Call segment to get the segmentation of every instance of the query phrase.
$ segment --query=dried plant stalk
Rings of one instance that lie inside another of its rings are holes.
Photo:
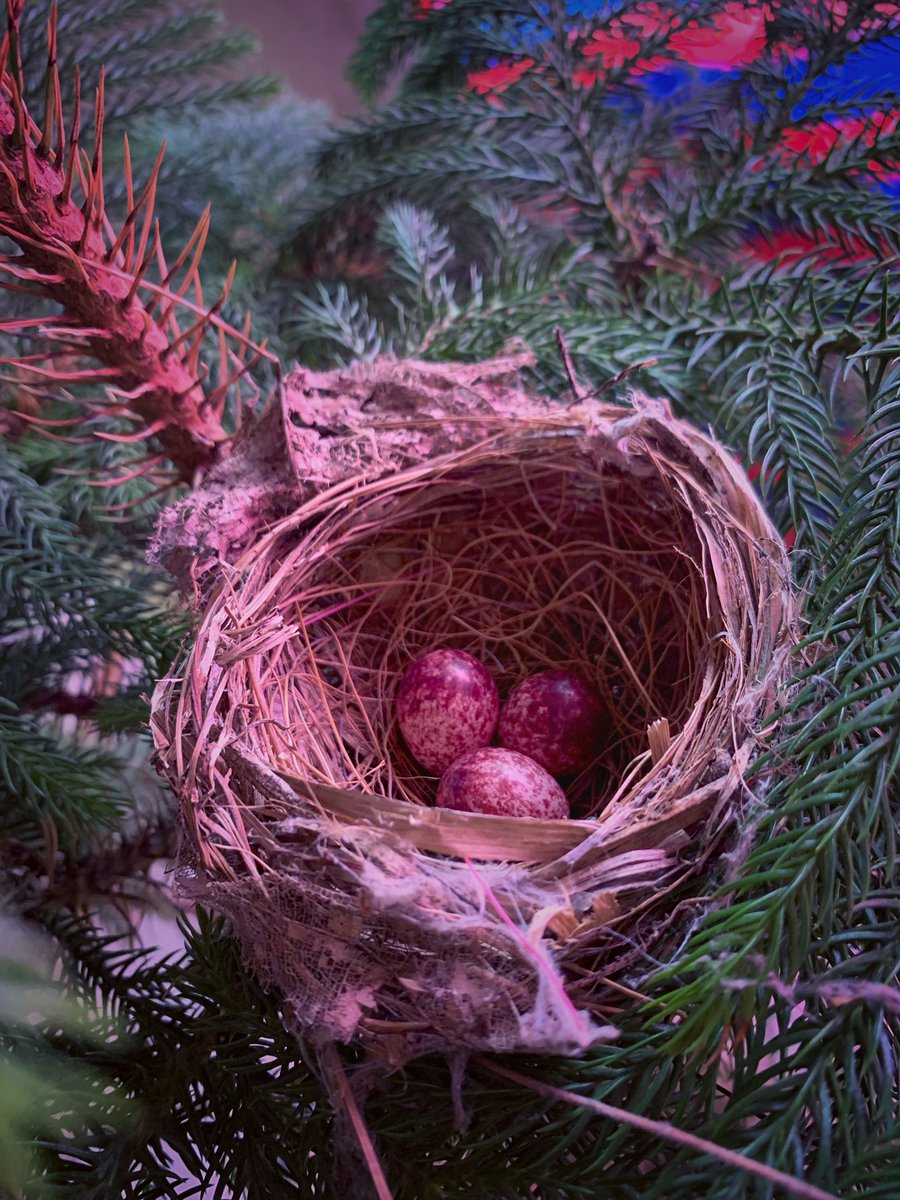
[[[744,776],[777,697],[795,637],[795,614],[785,550],[740,468],[715,441],[673,418],[666,405],[635,395],[633,410],[588,400],[566,410],[523,394],[514,358],[475,366],[382,362],[341,374],[294,373],[283,398],[284,436],[296,478],[296,504],[216,577],[187,656],[154,696],[152,725],[161,761],[183,802],[182,886],[231,919],[248,961],[264,982],[281,989],[294,1027],[319,1041],[359,1039],[391,1063],[437,1048],[577,1052],[614,1033],[606,1022],[641,963],[642,944],[663,945],[675,898],[702,892],[704,870],[735,828],[750,795]],[[587,673],[609,712],[608,733],[589,766],[567,785],[574,820],[529,822],[433,810],[436,785],[405,751],[392,713],[395,682],[410,658],[437,645],[467,649],[491,667],[502,694],[524,673],[553,665]]]

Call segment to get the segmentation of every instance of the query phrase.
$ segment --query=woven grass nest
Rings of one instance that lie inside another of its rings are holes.
[[[773,710],[795,638],[795,616],[785,549],[738,464],[711,438],[673,417],[667,405],[635,395],[632,409],[588,400],[567,406],[526,396],[520,381],[521,358],[467,366],[384,361],[322,376],[299,370],[286,381],[280,417],[296,489],[293,510],[258,534],[233,563],[223,565],[201,611],[193,644],[154,695],[152,725],[159,756],[181,802],[183,838],[179,869],[182,888],[230,921],[249,967],[265,985],[280,989],[289,1025],[312,1041],[360,1041],[393,1065],[434,1049],[578,1053],[610,1033],[608,1022],[648,968],[682,934],[719,856],[734,845],[753,797],[743,777]],[[523,674],[548,667],[576,669],[591,680],[610,716],[594,761],[566,786],[574,817],[567,821],[527,821],[432,808],[438,780],[423,774],[398,737],[392,702],[399,675],[413,657],[437,646],[469,650],[491,668],[502,696]]]

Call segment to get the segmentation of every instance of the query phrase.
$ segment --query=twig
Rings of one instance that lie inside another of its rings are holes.
[[[580,403],[584,398],[576,378],[572,361],[564,337],[561,327],[555,326],[554,333],[556,341],[573,397],[573,403]]]
[[[605,381],[586,395],[584,399],[596,398],[608,391],[637,371],[656,365],[658,358],[652,358],[629,365],[614,376]]]
[[[730,1150],[706,1139],[680,1129],[668,1122],[654,1120],[618,1107],[547,1084],[480,1057],[474,1060],[486,1070],[546,1097],[586,1109],[608,1119],[646,1132],[659,1138],[713,1157],[733,1168],[745,1171],[782,1187],[791,1194],[804,1200],[841,1200],[838,1196],[763,1163],[758,1162],[739,1152]]]
[[[379,1200],[394,1200],[369,1133],[352,1092],[337,1051],[333,1044],[328,1044],[323,1056],[337,1084],[341,1100],[349,1117],[362,1152]]]

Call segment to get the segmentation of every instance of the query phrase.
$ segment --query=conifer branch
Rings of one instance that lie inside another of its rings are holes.
[[[82,384],[94,390],[101,380],[111,406],[136,425],[135,440],[153,436],[163,453],[144,459],[143,471],[168,458],[185,482],[212,464],[229,435],[223,423],[224,395],[247,369],[234,367],[227,350],[223,378],[212,399],[204,393],[198,350],[213,325],[247,344],[248,336],[233,331],[218,317],[231,283],[230,277],[211,309],[192,305],[185,294],[199,285],[198,267],[210,220],[206,212],[171,268],[167,267],[154,210],[163,148],[137,200],[127,152],[125,166],[129,210],[117,235],[111,229],[105,208],[103,180],[104,80],[102,71],[95,101],[93,149],[90,159],[80,148],[80,90],[77,84],[70,133],[64,132],[56,58],[57,16],[55,3],[48,22],[48,58],[44,91],[47,100],[43,130],[33,121],[22,95],[18,0],[7,0],[9,31],[3,47],[4,67],[0,84],[0,232],[18,245],[20,255],[0,261],[0,270],[13,280],[0,286],[18,288],[26,280],[29,291],[62,308],[63,317],[38,327],[48,349],[37,355],[3,360],[18,371],[54,383]],[[182,332],[175,314],[186,305],[193,312],[190,326]],[[155,305],[162,296],[170,300],[161,315],[154,316]],[[159,265],[163,284],[153,285],[152,270]],[[188,264],[184,280],[176,287],[176,275]],[[250,343],[257,359],[268,352]],[[8,322],[4,332],[17,332]]]

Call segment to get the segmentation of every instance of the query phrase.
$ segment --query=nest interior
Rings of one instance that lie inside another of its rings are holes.
[[[667,899],[698,873],[732,825],[761,722],[771,710],[793,634],[784,550],[739,469],[715,443],[664,414],[596,406],[586,415],[503,417],[470,434],[470,444],[390,471],[357,474],[316,493],[253,546],[215,588],[182,669],[158,689],[152,724],[163,762],[182,799],[185,834],[181,878],[207,905],[230,916],[252,969],[284,994],[290,1021],[305,1035],[326,1040],[361,1037],[392,1062],[438,1047],[577,1052],[603,1035],[616,980],[639,971],[642,945],[659,939]],[[528,823],[433,810],[437,782],[410,757],[396,729],[393,700],[400,674],[413,657],[438,646],[466,649],[491,667],[501,694],[530,672],[560,666],[585,674],[600,695],[608,720],[593,762],[565,784],[574,820]]]
[[[282,620],[283,640],[255,662],[255,679],[246,671],[246,711],[256,706],[271,718],[260,731],[269,761],[296,776],[420,804],[433,803],[437,782],[412,759],[397,731],[393,703],[399,677],[415,657],[438,646],[468,650],[490,668],[502,696],[528,673],[548,668],[574,669],[588,678],[602,700],[608,728],[592,762],[566,786],[574,816],[595,817],[618,790],[634,761],[646,759],[648,724],[665,717],[676,732],[701,695],[705,675],[727,651],[713,636],[723,624],[718,598],[704,583],[701,545],[688,513],[661,476],[636,478],[612,466],[600,475],[594,456],[564,439],[539,439],[515,456],[486,454],[481,465],[465,465],[398,496],[393,490],[372,496],[286,545],[274,543],[264,566],[269,581],[258,607],[247,616]]]

